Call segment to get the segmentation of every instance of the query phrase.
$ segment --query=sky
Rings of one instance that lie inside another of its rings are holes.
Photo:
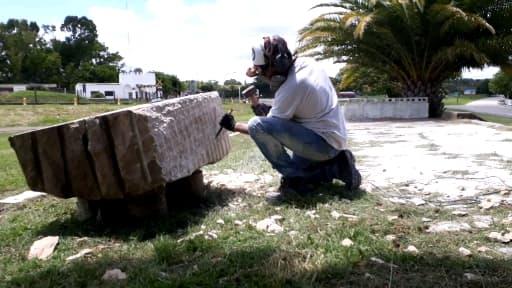
[[[181,80],[215,80],[221,83],[228,79],[251,82],[245,75],[245,71],[251,64],[251,47],[260,43],[263,36],[278,34],[286,39],[291,50],[297,47],[297,32],[322,11],[318,9],[310,10],[315,4],[329,2],[329,0],[144,0],[0,0],[0,22],[4,22],[11,18],[21,18],[36,22],[40,25],[47,24],[59,26],[67,15],[85,16],[93,20],[97,27],[100,41],[108,47],[111,52],[119,52],[128,68],[141,68],[145,71],[158,71],[176,75]],[[465,71],[462,77],[479,79],[492,77],[498,68]],[[322,65],[330,76],[335,76],[343,64],[335,64],[328,60],[322,61]],[[61,33],[56,33],[55,37],[62,37]]]

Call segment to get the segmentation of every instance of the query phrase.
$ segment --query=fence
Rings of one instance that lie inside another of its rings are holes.
[[[132,100],[106,99],[92,99],[77,97],[73,94],[65,93],[58,91],[51,91],[47,90],[43,91],[31,90],[23,91],[0,95],[0,105],[23,105],[46,104],[62,104],[67,105],[90,104],[125,104],[138,103]]]

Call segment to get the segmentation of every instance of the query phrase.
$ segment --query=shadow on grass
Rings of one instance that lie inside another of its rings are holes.
[[[149,217],[138,219],[122,215],[112,220],[106,222],[93,219],[85,221],[81,221],[74,216],[61,220],[57,220],[48,224],[38,231],[38,235],[54,235],[84,237],[114,237],[121,240],[134,239],[141,241],[150,240],[160,234],[178,234],[189,226],[200,222],[213,208],[225,206],[239,191],[235,191],[214,187],[210,187],[206,198],[200,199],[193,197],[179,197],[170,202],[169,207],[169,215],[160,217]]]
[[[335,183],[324,184],[312,193],[308,195],[292,195],[288,196],[280,203],[271,203],[274,205],[288,204],[301,209],[308,209],[316,207],[319,204],[323,204],[334,201],[338,200],[343,199],[354,201],[358,200],[364,197],[368,193],[362,189],[358,189],[354,191],[347,190],[344,185],[335,182]]]
[[[328,263],[318,266],[308,262],[310,257],[305,253],[298,250],[292,251],[269,245],[239,248],[222,246],[216,241],[197,238],[179,243],[173,240],[161,240],[154,243],[154,254],[147,257],[136,258],[103,256],[99,259],[84,259],[61,266],[54,265],[32,272],[27,272],[8,280],[7,287],[494,287],[512,287],[512,268],[510,261],[494,260],[483,258],[457,258],[440,255],[426,255],[414,256],[389,250],[378,252],[363,249],[356,247],[339,249],[337,257],[330,255]],[[105,270],[119,268],[128,275],[128,279],[111,282],[100,280]],[[370,259],[375,256],[387,263],[380,264]],[[465,277],[466,272],[473,274],[472,278]]]

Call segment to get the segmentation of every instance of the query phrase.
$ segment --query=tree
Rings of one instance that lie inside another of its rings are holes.
[[[490,91],[489,87],[490,79],[486,79],[479,81],[479,82],[476,89],[476,94],[484,94],[489,95],[491,91]]]
[[[180,81],[177,76],[173,75],[169,75],[161,72],[155,72],[156,76],[156,80],[162,84],[163,97],[166,99],[170,97],[168,96],[174,97],[178,96],[184,89],[183,88]]]
[[[213,80],[205,82],[199,82],[198,87],[202,92],[207,92],[219,90],[219,86],[217,81]]]
[[[476,1],[418,0],[340,0],[334,3],[321,4],[314,7],[330,8],[331,11],[316,18],[300,31],[300,52],[323,59],[334,58],[338,61],[374,69],[379,73],[387,75],[392,83],[397,83],[401,97],[429,97],[429,116],[438,118],[444,110],[442,102],[444,95],[441,84],[447,79],[453,78],[464,68],[481,68],[492,62],[486,53],[490,52],[477,42],[496,40],[496,30],[473,9],[468,9],[469,3]]]
[[[109,52],[107,47],[98,41],[98,36],[95,23],[86,17],[71,16],[67,16],[59,29],[67,34],[64,41],[52,39],[52,47],[61,57],[63,76],[62,86],[72,89],[77,82],[117,82],[118,78],[118,74],[122,66],[121,62],[123,58],[117,52],[113,53]]]
[[[336,88],[338,90],[355,91],[367,95],[380,95],[390,93],[389,97],[396,96],[389,91],[393,91],[396,87],[396,83],[393,83],[386,74],[381,73],[375,69],[369,67],[365,67],[357,65],[346,65],[339,72],[338,76],[341,80]]]
[[[502,94],[506,96],[507,98],[512,99],[512,75],[507,74],[502,71],[499,71],[489,83],[489,87],[492,92],[496,94]]]
[[[24,82],[23,68],[25,58],[35,50],[39,48],[40,43],[38,40],[39,26],[34,22],[29,22],[24,19],[20,20],[16,19],[10,19],[5,24],[0,22],[0,77],[1,75],[0,82],[13,82],[17,83]]]

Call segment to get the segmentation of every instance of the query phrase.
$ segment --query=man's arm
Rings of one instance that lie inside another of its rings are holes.
[[[244,134],[249,134],[248,129],[248,125],[245,123],[239,123],[241,122],[235,124],[234,132],[235,131]]]

